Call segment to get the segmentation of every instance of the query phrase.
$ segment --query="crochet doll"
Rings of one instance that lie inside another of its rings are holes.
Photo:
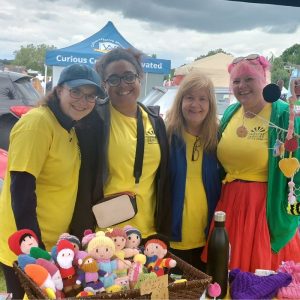
[[[15,232],[8,238],[8,244],[10,249],[15,255],[20,256],[21,265],[25,266],[26,262],[24,261],[30,262],[32,257],[35,259],[40,258],[44,258],[50,261],[51,257],[50,254],[45,250],[39,247],[38,243],[38,239],[36,235],[32,230],[27,229],[23,229]]]
[[[103,283],[105,288],[114,285],[114,281],[117,276],[114,272],[117,268],[117,260],[115,259],[111,260],[115,253],[115,246],[113,241],[109,237],[105,236],[105,233],[101,231],[97,232],[95,237],[90,240],[88,244],[87,249],[88,254],[95,258],[98,264],[98,268],[108,273],[107,277],[100,277],[100,279]]]
[[[58,242],[57,247],[57,255],[56,260],[63,282],[64,287],[63,290],[66,296],[75,296],[79,287],[76,285],[76,281],[77,277],[75,269],[73,265],[74,256],[75,254],[73,244],[66,240],[62,240]]]
[[[176,265],[176,261],[170,258],[164,258],[167,253],[167,248],[166,244],[162,241],[158,239],[151,239],[146,242],[145,247],[144,253],[147,257],[146,267],[147,267],[150,272],[154,272],[158,275],[156,276],[160,276],[164,275],[164,268],[171,269],[169,268],[174,268]]]
[[[8,244],[11,251],[17,255],[24,254],[30,254],[30,249],[33,247],[38,247],[38,239],[36,235],[32,230],[27,229],[24,229],[17,231],[10,236],[8,240]]]
[[[63,288],[63,283],[62,278],[60,272],[58,268],[54,263],[42,258],[40,258],[36,260],[36,264],[41,266],[45,268],[48,272],[49,273],[54,284],[56,289],[55,296],[56,294],[56,298],[64,298],[64,296],[62,292]]]
[[[84,288],[84,291],[90,291],[94,294],[105,291],[103,283],[103,282],[98,278],[103,277],[108,273],[104,271],[99,269],[97,262],[92,256],[87,255],[84,259],[79,259],[78,263],[80,268],[83,272],[80,273],[76,281],[77,284],[81,284]]]
[[[131,249],[135,249],[139,251],[139,253],[142,252],[140,246],[141,240],[142,238],[141,233],[138,229],[133,227],[129,225],[124,226],[124,230],[126,234],[127,237],[125,247]]]
[[[138,280],[140,274],[143,273],[144,269],[144,266],[146,262],[146,256],[143,254],[138,254],[134,256],[133,262],[131,267],[129,270],[128,274],[129,280],[129,284],[130,288],[134,288]]]
[[[27,275],[42,289],[47,296],[48,299],[56,299],[56,295],[55,294],[56,290],[54,282],[52,280],[50,275],[47,270],[43,267],[39,265],[35,264],[29,264],[25,266],[24,270]]]
[[[114,228],[105,233],[105,235],[112,239],[115,245],[115,254],[117,257],[122,259],[132,257],[140,252],[137,249],[133,248],[125,248],[125,247],[127,240],[127,235],[125,231],[121,228]]]

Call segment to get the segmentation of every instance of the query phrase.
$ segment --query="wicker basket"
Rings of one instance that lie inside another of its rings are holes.
[[[211,281],[211,277],[200,271],[187,263],[176,256],[169,252],[167,256],[176,260],[177,262],[177,266],[182,270],[183,274],[183,278],[187,279],[187,281],[182,283],[170,283],[168,287],[169,291],[169,299],[199,299],[208,285]],[[48,299],[39,287],[18,267],[17,263],[14,263],[13,267],[29,299]],[[114,293],[103,293],[88,297],[88,299],[150,299],[150,294],[141,296],[139,289],[135,289]]]

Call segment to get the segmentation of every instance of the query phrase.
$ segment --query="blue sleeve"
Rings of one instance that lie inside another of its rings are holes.
[[[41,236],[41,232],[39,226],[37,218],[36,210],[37,202],[35,191],[36,187],[36,180],[34,176],[30,173],[24,172],[10,171],[11,179],[11,183],[10,187],[12,208],[16,224],[17,230],[26,229],[30,229],[35,232],[40,242],[40,247],[45,248],[42,242]]]

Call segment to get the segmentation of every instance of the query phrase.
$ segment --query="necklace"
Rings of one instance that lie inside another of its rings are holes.
[[[244,124],[245,124],[245,113],[243,113],[243,116],[242,125],[237,128],[236,131],[237,136],[241,138],[245,138],[248,134],[248,131]]]

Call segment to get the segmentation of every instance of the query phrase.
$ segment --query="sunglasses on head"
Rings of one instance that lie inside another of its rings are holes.
[[[245,57],[239,57],[235,58],[232,62],[232,64],[236,64],[244,60],[255,60],[260,57],[259,56],[258,54],[251,54]]]

